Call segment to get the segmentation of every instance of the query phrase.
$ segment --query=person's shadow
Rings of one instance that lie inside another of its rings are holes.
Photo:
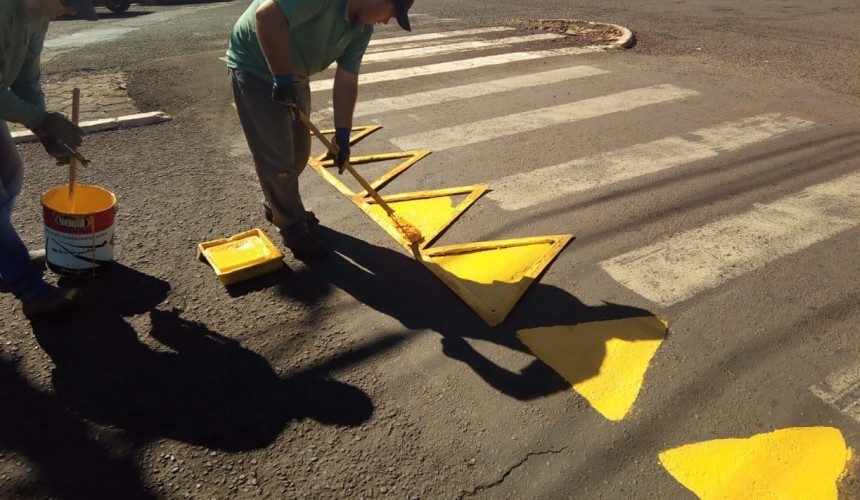
[[[464,362],[489,384],[501,392],[519,400],[529,400],[570,389],[570,385],[598,375],[605,353],[605,339],[584,340],[584,349],[591,353],[585,366],[578,366],[575,371],[582,380],[566,381],[548,366],[536,359],[520,372],[505,369],[479,353],[464,340],[468,338],[494,343],[516,351],[530,353],[515,335],[519,330],[539,327],[580,324],[619,319],[653,317],[652,313],[639,308],[609,303],[594,307],[588,306],[564,290],[539,283],[533,284],[505,322],[495,327],[490,327],[437,278],[415,260],[399,252],[376,246],[326,227],[320,227],[315,231],[339,253],[318,261],[308,262],[309,271],[293,275],[291,282],[282,286],[281,293],[302,299],[306,289],[311,296],[327,282],[341,289],[359,301],[401,322],[407,329],[430,329],[440,334],[443,351],[447,356]],[[618,332],[618,338],[628,341],[653,340],[653,332],[634,330]]]
[[[34,321],[33,327],[37,340],[55,363],[52,378],[57,397],[71,409],[85,418],[122,429],[128,438],[137,444],[167,438],[220,450],[235,451],[261,448],[273,442],[290,421],[310,418],[325,424],[355,426],[367,421],[373,414],[373,403],[361,389],[330,379],[318,369],[282,379],[266,359],[200,324],[184,320],[177,311],[155,309],[166,298],[170,288],[166,282],[115,263],[107,273],[83,284],[78,312],[60,320]],[[125,318],[147,313],[152,324],[149,334],[157,344],[153,348],[143,342]]]

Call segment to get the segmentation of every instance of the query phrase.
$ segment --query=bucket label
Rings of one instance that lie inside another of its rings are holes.
[[[75,274],[95,270],[113,261],[114,237],[114,223],[115,209],[84,216],[65,214],[45,208],[44,218],[47,261],[51,268],[58,272]]]

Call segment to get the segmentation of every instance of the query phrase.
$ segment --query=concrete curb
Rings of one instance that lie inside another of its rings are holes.
[[[621,31],[622,35],[613,43],[607,46],[606,49],[626,49],[632,46],[635,41],[635,36],[631,30],[623,26],[610,23],[592,21],[593,24],[603,26],[608,26]],[[546,21],[551,22],[568,22],[572,23],[577,22],[589,22],[573,19],[541,19],[537,22],[542,22]]]
[[[172,120],[172,117],[160,111],[143,113],[114,118],[102,119],[83,122],[79,126],[87,133],[92,133],[123,128],[134,128],[166,122]],[[35,141],[37,137],[27,129],[26,131],[12,132],[13,141],[17,144]]]

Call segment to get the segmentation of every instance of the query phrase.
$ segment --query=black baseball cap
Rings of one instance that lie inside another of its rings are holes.
[[[92,0],[66,0],[63,4],[77,11],[76,12],[76,16],[82,19],[92,21],[96,21],[99,19],[92,2]]]
[[[394,0],[396,18],[398,23],[401,28],[407,31],[411,31],[410,22],[408,16],[408,11],[414,3],[414,0]]]

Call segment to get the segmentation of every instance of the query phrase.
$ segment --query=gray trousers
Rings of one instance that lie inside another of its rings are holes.
[[[306,210],[301,199],[298,180],[309,159],[311,140],[309,131],[300,121],[296,121],[288,109],[272,101],[272,84],[244,71],[229,69],[235,104],[254,163],[264,196],[272,210],[273,222],[286,238],[300,237],[308,233]],[[305,114],[310,114],[310,89],[308,81],[296,86],[300,105]]]

